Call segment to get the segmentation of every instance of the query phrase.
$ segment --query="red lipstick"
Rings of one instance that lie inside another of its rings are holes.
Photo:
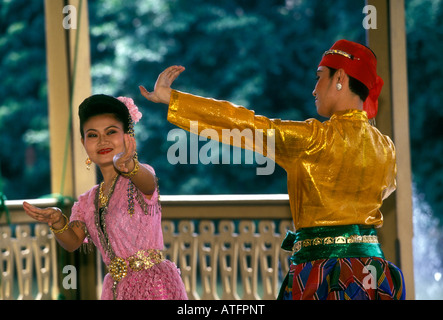
[[[110,148],[104,148],[106,149],[102,149],[98,151],[98,155],[99,154],[103,155],[109,153],[114,149]]]

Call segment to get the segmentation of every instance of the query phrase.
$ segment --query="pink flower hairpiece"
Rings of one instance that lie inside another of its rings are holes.
[[[135,125],[142,117],[142,113],[138,110],[138,108],[134,103],[133,99],[132,98],[124,97],[118,97],[117,99],[125,104],[129,111],[131,117]]]

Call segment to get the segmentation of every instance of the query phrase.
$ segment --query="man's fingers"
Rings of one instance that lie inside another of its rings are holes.
[[[175,80],[185,69],[184,67],[180,66],[170,66],[160,73],[154,86],[154,90],[151,92],[147,91],[147,90],[144,86],[140,85],[139,89],[142,95],[148,100],[156,103],[160,102],[165,103],[169,102],[169,99],[171,87],[172,84]]]
[[[145,98],[149,99],[150,94],[146,89],[144,86],[140,85],[139,88],[141,93]]]
[[[169,68],[168,68],[166,73],[165,74],[167,78],[169,85],[171,85],[175,80],[185,69],[184,67],[180,66],[173,66]]]

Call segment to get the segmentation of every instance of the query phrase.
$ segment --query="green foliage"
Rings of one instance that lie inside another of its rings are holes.
[[[48,115],[47,110],[46,78],[45,73],[46,63],[44,29],[44,12],[43,1],[3,1],[0,5],[0,127],[0,169],[3,181],[3,191],[9,199],[28,198],[33,198],[50,192]]]
[[[406,2],[407,33],[408,65],[409,72],[408,76],[409,90],[411,156],[413,178],[419,192],[423,194],[425,199],[432,207],[436,215],[443,219],[443,130],[440,129],[443,122],[443,110],[441,106],[443,99],[443,71],[442,67],[443,33],[443,0],[429,0],[423,1],[411,0]]]

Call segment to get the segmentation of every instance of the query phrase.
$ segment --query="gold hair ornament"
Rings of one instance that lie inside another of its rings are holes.
[[[333,49],[331,50],[325,51],[323,55],[324,56],[331,54],[336,54],[341,55],[349,59],[354,60],[360,60],[360,58],[354,56],[348,53],[341,50]]]

